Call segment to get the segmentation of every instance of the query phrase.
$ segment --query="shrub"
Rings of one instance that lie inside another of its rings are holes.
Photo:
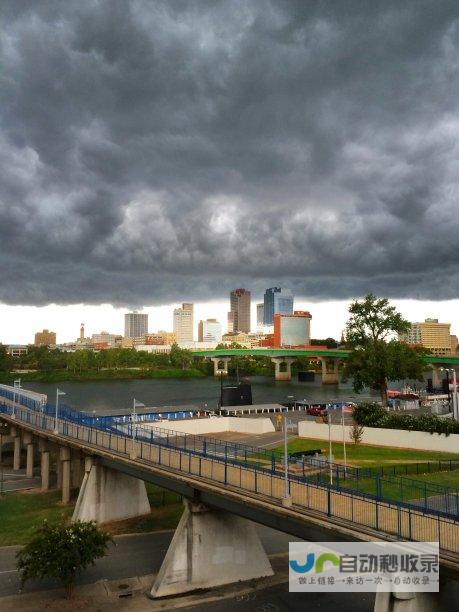
[[[63,523],[51,526],[45,521],[33,538],[24,548],[17,553],[17,568],[21,576],[22,585],[31,578],[59,578],[62,582],[65,589],[67,598],[71,598],[77,573],[90,565],[94,565],[96,559],[105,556],[108,544],[112,539],[109,533],[100,529],[94,522],[76,522],[70,525]]]
[[[353,413],[354,422],[360,425],[370,427],[419,431],[442,434],[459,433],[459,422],[449,419],[441,418],[435,415],[429,414],[425,414],[418,416],[414,416],[410,414],[398,414],[394,412],[388,412],[381,406],[375,403],[367,402],[363,402],[355,407]]]
[[[353,443],[357,445],[358,444],[362,441],[364,431],[364,427],[363,426],[356,423],[354,423],[354,424],[350,431],[350,438],[353,442]]]

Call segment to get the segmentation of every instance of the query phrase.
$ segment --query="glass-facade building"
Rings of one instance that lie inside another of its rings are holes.
[[[279,287],[275,287],[266,289],[264,297],[263,322],[265,326],[273,326],[274,314],[280,314],[291,315],[293,312],[294,297],[290,290],[284,290]]]

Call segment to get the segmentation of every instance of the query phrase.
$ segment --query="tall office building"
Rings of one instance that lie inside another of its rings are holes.
[[[45,329],[41,332],[35,333],[35,343],[34,341],[35,346],[47,346],[56,345],[56,333]]]
[[[243,288],[233,290],[230,294],[230,311],[228,314],[228,332],[240,332],[250,333],[251,317],[250,311],[251,305],[251,292]]]
[[[193,310],[195,306],[191,303],[183,303],[181,308],[174,309],[173,314],[173,329],[176,339],[177,344],[179,344],[193,341],[194,317]]]
[[[127,338],[131,338],[144,336],[148,331],[148,314],[141,313],[135,312],[127,313],[125,315],[125,331],[124,336]]]
[[[264,309],[263,322],[265,326],[273,326],[273,319],[275,314],[280,314],[291,315],[293,312],[293,304],[294,298],[290,290],[284,290],[279,287],[274,287],[266,290],[264,297]]]
[[[400,339],[405,341],[409,344],[414,345],[420,345],[426,348],[433,354],[439,356],[450,356],[456,354],[457,346],[456,337],[450,334],[451,323],[439,323],[438,319],[429,318],[422,322],[412,323],[410,329],[407,334],[400,336]]]
[[[222,338],[222,331],[221,324],[215,319],[208,319],[204,321],[200,320],[198,326],[198,342],[213,342],[220,343]]]
[[[257,321],[257,331],[263,331],[264,321],[264,303],[259,303],[256,305]]]

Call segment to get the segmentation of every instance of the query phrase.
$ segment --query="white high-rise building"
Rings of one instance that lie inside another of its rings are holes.
[[[127,338],[140,337],[148,333],[148,314],[139,313],[136,311],[125,314],[125,331],[124,336]]]
[[[208,319],[204,321],[201,320],[198,325],[198,342],[211,342],[220,343],[222,338],[222,328],[220,323],[215,319]]]
[[[176,339],[177,344],[185,343],[193,341],[194,317],[193,313],[194,305],[191,303],[183,303],[181,308],[174,309],[173,316],[173,329]]]

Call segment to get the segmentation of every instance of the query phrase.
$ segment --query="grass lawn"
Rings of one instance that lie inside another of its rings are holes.
[[[388,465],[398,463],[437,461],[441,459],[452,459],[459,460],[459,453],[447,453],[432,451],[423,451],[395,448],[346,443],[346,453],[349,464],[364,467],[373,467],[383,465]],[[305,438],[297,438],[288,442],[288,448],[290,452],[304,450],[321,449],[323,454],[328,454],[328,441],[324,440],[317,440]],[[344,456],[342,443],[332,442],[332,452],[335,459],[339,462],[343,460]],[[283,446],[280,446],[273,450],[283,453]]]
[[[384,498],[402,501],[407,501],[436,495],[440,493],[433,489],[424,489],[423,483],[441,485],[455,489],[459,488],[459,469],[446,472],[428,473],[420,475],[409,475],[408,477],[398,476],[381,479],[381,497]],[[339,483],[341,487],[357,490],[375,495],[377,494],[375,478],[369,479],[349,479],[344,480],[340,478]],[[329,482],[327,475],[323,473],[323,482]],[[336,485],[336,477],[334,482]]]
[[[63,519],[69,519],[72,514],[78,491],[74,489],[72,503],[63,507],[60,502],[61,496],[61,491],[51,491],[46,493],[30,492],[17,492],[5,493],[0,500],[0,546],[23,544],[29,541],[36,527],[40,525],[45,519],[51,523],[56,523]],[[105,526],[114,534],[142,532],[175,528],[183,511],[183,505],[178,495],[147,483],[146,487],[152,510],[150,515],[109,524]]]

